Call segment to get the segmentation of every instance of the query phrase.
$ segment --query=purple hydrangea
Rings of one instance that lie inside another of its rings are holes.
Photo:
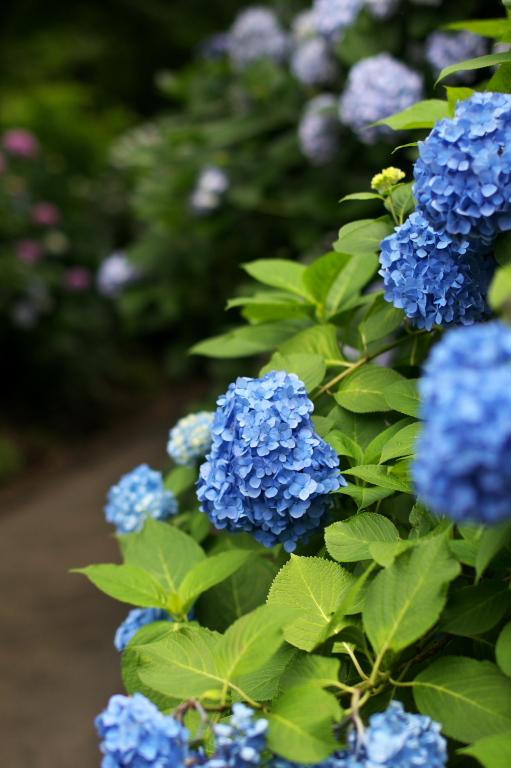
[[[365,5],[373,17],[379,20],[387,19],[394,14],[399,4],[400,0],[365,0]]]
[[[268,720],[261,718],[253,721],[254,711],[241,703],[234,703],[233,708],[233,714],[230,719],[230,725],[221,723],[213,726],[216,749],[215,754],[206,763],[206,768],[250,768],[261,764],[261,754],[266,748],[266,733],[268,729]]]
[[[169,613],[163,609],[153,608],[135,608],[129,612],[127,617],[116,631],[114,639],[114,646],[119,651],[123,651],[141,627],[159,621],[174,621]]]
[[[298,80],[306,85],[326,85],[330,83],[335,79],[337,72],[337,65],[335,60],[331,53],[328,43],[322,37],[316,36],[307,39],[300,43],[295,49],[291,57],[290,64],[290,68],[292,72]]]
[[[511,95],[494,92],[490,93],[476,93],[468,99],[459,103],[454,117],[439,120],[426,140],[419,143],[419,157],[414,170],[415,180],[414,193],[420,210],[434,229],[462,239],[478,239],[489,247],[500,232],[511,229]]]
[[[394,233],[382,241],[380,259],[382,268],[378,273],[384,277],[385,299],[405,311],[406,316],[414,320],[416,327],[430,330],[435,325],[444,326],[454,324],[468,325],[486,318],[492,313],[485,298],[496,266],[493,256],[484,257],[473,251],[468,241],[457,243],[445,233],[441,234],[434,231],[420,213],[414,212],[403,225],[396,228]]]
[[[349,74],[345,90],[340,99],[339,112],[341,122],[351,127],[361,141],[370,145],[381,138],[397,135],[387,126],[366,127],[371,124],[410,107],[421,99],[423,90],[423,77],[387,53],[382,53],[375,56],[363,59],[353,66]]]
[[[212,444],[211,430],[214,414],[206,411],[189,415],[179,420],[175,426],[170,430],[167,451],[176,464],[192,467],[198,459],[203,459],[210,449]]]
[[[263,59],[268,59],[279,62],[283,61],[288,54],[289,44],[288,36],[281,27],[277,18],[273,11],[262,6],[252,6],[241,12],[236,19],[234,24],[230,31],[228,41],[228,50],[233,66],[239,70],[244,70],[254,62]]]
[[[498,321],[450,331],[433,349],[420,382],[420,392],[423,402],[421,415],[425,422],[417,447],[417,456],[413,466],[413,476],[418,493],[435,512],[448,515],[458,521],[469,520],[490,524],[511,517],[511,330]]]
[[[353,24],[364,4],[364,0],[314,0],[313,6],[316,28],[319,33],[328,38],[334,40],[341,38],[345,29]]]
[[[429,36],[426,42],[426,60],[431,66],[435,75],[439,75],[443,68],[474,58],[482,56],[488,53],[488,43],[485,38],[467,31],[463,31],[452,34],[436,31]],[[458,81],[468,83],[474,79],[474,70],[465,70],[453,75]]]
[[[101,741],[100,748],[104,756],[101,763],[102,768],[184,768],[189,752],[188,746],[189,732],[183,725],[170,715],[163,715],[153,703],[140,693],[135,693],[133,697],[118,695],[112,696],[106,710],[95,719],[96,728]]]
[[[198,498],[202,503],[201,510],[205,512],[217,528],[233,533],[247,531],[268,548],[282,542],[289,553],[295,549],[298,541],[304,541],[321,530],[328,516],[330,504],[328,494],[347,484],[338,471],[339,459],[334,450],[316,434],[310,417],[313,407],[303,384],[294,373],[272,371],[260,379],[240,377],[219,400],[212,428],[213,446],[206,463],[201,466],[198,484]]]
[[[336,98],[330,94],[320,94],[307,102],[298,127],[298,137],[301,150],[313,165],[321,165],[331,161],[339,149],[339,141],[340,127],[336,107]]]
[[[108,503],[105,508],[105,514],[107,521],[113,523],[116,527],[116,532],[120,534],[130,533],[138,531],[143,527],[146,516],[150,515],[159,520],[165,520],[178,513],[178,504],[172,491],[165,489],[162,474],[152,469],[146,464],[141,464],[131,472],[123,476],[117,485],[113,486],[108,493]]]

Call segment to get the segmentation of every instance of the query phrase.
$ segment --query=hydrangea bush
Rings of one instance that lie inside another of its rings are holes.
[[[139,608],[122,653],[123,676],[128,697],[115,696],[98,721],[105,768],[136,765],[177,766],[300,768],[438,768],[477,765],[498,768],[509,765],[511,747],[511,239],[505,226],[508,177],[503,158],[511,138],[511,103],[505,89],[511,70],[508,53],[472,62],[473,69],[502,63],[477,92],[461,88],[385,119],[390,129],[432,131],[418,147],[414,178],[392,165],[378,172],[363,191],[346,196],[342,206],[372,206],[378,218],[355,219],[341,227],[330,251],[306,264],[262,257],[245,266],[258,287],[234,301],[249,322],[194,346],[194,353],[221,359],[256,356],[263,365],[256,376],[240,375],[219,398],[210,426],[211,447],[199,467],[180,448],[201,413],[171,428],[174,464],[160,485],[179,498],[181,512],[167,520],[154,518],[147,500],[136,510],[141,525],[119,536],[123,565],[100,564],[78,569],[109,595]],[[142,474],[116,504],[119,515],[129,520],[131,500],[146,499],[146,479]],[[465,24],[473,33],[511,35],[511,17]],[[488,215],[475,215],[481,201],[490,200]],[[482,158],[498,158],[483,168]]]

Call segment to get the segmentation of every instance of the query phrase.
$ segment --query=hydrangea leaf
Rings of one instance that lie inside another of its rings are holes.
[[[476,565],[477,579],[479,579],[493,559],[503,547],[508,547],[511,542],[511,521],[506,520],[497,525],[488,528],[484,531],[479,543],[476,559]]]
[[[475,91],[473,89],[466,87],[452,87],[446,86],[445,88],[448,101],[451,108],[452,116],[454,115],[456,106],[459,101],[465,100],[473,95]]]
[[[335,399],[341,406],[357,413],[366,413],[393,410],[386,397],[386,392],[389,386],[402,382],[404,378],[394,370],[385,367],[368,364],[356,370],[341,381]]]
[[[312,654],[301,654],[293,660],[282,676],[281,681],[281,685],[284,691],[300,686],[311,684],[321,687],[328,687],[335,686],[338,682],[339,677],[340,663],[339,659],[333,658],[329,658]]]
[[[380,414],[359,414],[348,410],[337,405],[330,413],[329,417],[333,422],[333,428],[338,429],[350,437],[365,451],[373,440],[374,440],[387,428],[387,423],[384,416]]]
[[[298,354],[316,354],[322,356],[328,365],[328,361],[339,361],[343,360],[339,347],[336,328],[332,325],[327,324],[322,326],[317,325],[303,330],[295,335],[291,338],[279,345],[279,350],[284,356],[288,356]]]
[[[374,439],[367,447],[364,452],[363,459],[359,464],[374,464],[379,463],[382,452],[384,448],[392,439],[396,435],[405,427],[412,423],[412,418],[404,418],[384,430],[378,435]]]
[[[374,649],[381,656],[388,650],[400,651],[410,645],[430,629],[437,620],[445,604],[448,584],[460,573],[460,565],[453,557],[447,544],[446,535],[438,535],[426,540],[420,541],[418,545],[400,555],[390,567],[386,568],[378,574],[368,589],[364,605],[363,616],[364,627]]]
[[[437,121],[443,118],[450,116],[449,106],[447,101],[432,99],[419,102],[398,113],[381,120],[373,125],[386,125],[395,130],[407,130],[423,128],[432,128]]]
[[[446,67],[440,73],[435,85],[448,76],[457,72],[461,71],[479,69],[495,66],[508,62],[511,62],[511,53],[507,52],[502,52],[500,53],[490,54],[472,59]],[[423,127],[431,127],[429,126],[420,126]]]
[[[451,594],[442,616],[439,630],[462,636],[478,636],[491,629],[500,621],[511,605],[511,593],[505,585],[490,581],[486,581],[473,586],[469,586],[456,591]]]
[[[339,202],[343,202],[353,200],[359,201],[370,200],[376,199],[381,201],[385,199],[381,195],[374,193],[360,192],[362,193],[355,193],[349,194],[343,197]]]
[[[369,546],[371,542],[384,541],[396,541],[400,538],[398,531],[392,522],[382,515],[370,512],[364,512],[341,522],[334,523],[325,529],[325,541],[328,552],[337,562],[356,562],[370,558]]]
[[[370,219],[360,220],[346,224],[340,229],[338,239],[333,245],[334,249],[339,252],[345,254],[368,256],[379,251],[381,241],[393,232],[393,227],[388,216],[385,216],[374,220]]]
[[[326,364],[324,358],[318,354],[293,354],[285,355],[276,351],[266,366],[263,367],[259,373],[260,377],[273,370],[284,370],[288,373],[295,373],[304,384],[309,393],[322,382],[326,372]]]
[[[509,20],[504,17],[500,18],[479,20],[466,20],[454,22],[445,25],[445,28],[451,30],[468,31],[485,37],[500,38],[509,30],[511,26]]]
[[[508,317],[511,310],[511,264],[506,265],[508,266],[498,269],[490,286],[489,299],[490,304],[494,310],[501,312]]]
[[[386,199],[385,206],[387,210],[396,216],[398,222],[402,222],[407,215],[414,211],[415,207],[415,201],[413,195],[413,182],[396,185],[390,192],[390,199]]]
[[[100,564],[72,570],[72,572],[85,574],[97,587],[110,596],[118,600],[142,607],[168,608],[168,596],[162,584],[152,575],[141,568],[130,565]]]
[[[449,656],[434,662],[419,674],[414,683],[414,697],[419,711],[441,723],[444,734],[459,741],[467,743],[493,735],[511,732],[511,681],[501,673],[497,666],[488,661],[477,661],[470,658]]]
[[[509,733],[489,736],[465,748],[458,750],[457,754],[467,755],[475,758],[486,768],[507,768],[511,765],[511,732]]]
[[[497,663],[504,674],[511,678],[511,622],[508,622],[501,631],[497,640],[495,651]]]
[[[365,319],[359,326],[359,331],[365,347],[371,342],[383,338],[399,327],[405,318],[404,311],[395,307],[390,303],[385,300],[383,296],[379,296],[367,314]]]
[[[294,293],[308,300],[312,298],[310,293],[305,284],[303,279],[306,268],[302,265],[289,260],[279,259],[259,259],[242,265],[246,272],[252,277],[262,283],[277,288]]]
[[[347,435],[338,430],[333,430],[326,435],[325,439],[334,449],[341,456],[348,456],[354,459],[357,464],[363,463],[363,453],[361,448]]]
[[[140,679],[138,672],[140,664],[140,656],[132,647],[136,645],[152,642],[163,637],[171,631],[179,631],[180,625],[176,623],[171,625],[166,621],[150,623],[142,627],[131,640],[122,655],[122,676],[124,685],[128,694],[132,695],[137,691],[143,694],[158,706],[160,710],[168,710],[173,709],[180,704],[180,699],[166,696],[145,685]]]
[[[311,321],[307,319],[298,319],[249,326],[245,326],[222,335],[216,336],[201,342],[193,346],[190,351],[193,354],[198,354],[216,358],[236,358],[247,357],[271,350],[292,337],[309,325]]]
[[[511,89],[511,61],[500,65],[491,78],[487,86],[487,90],[506,93],[509,93]],[[510,37],[508,32],[507,38],[505,42],[511,42]]]
[[[420,400],[417,387],[417,380],[409,379],[403,379],[400,381],[389,385],[385,390],[385,397],[390,408],[397,411],[414,417],[418,416],[420,404]]]
[[[303,278],[305,285],[318,304],[320,308],[324,307],[326,297],[340,271],[346,266],[347,260],[345,255],[334,251],[327,254],[314,261],[311,265],[306,268]]]
[[[280,687],[280,680],[282,675],[285,671],[292,663],[294,659],[300,651],[288,643],[284,643],[271,658],[256,670],[250,673],[242,675],[238,678],[237,683],[239,689],[248,696],[257,701],[271,701],[276,697]],[[237,695],[234,691],[233,698]]]
[[[379,266],[379,261],[375,254],[367,254],[363,257],[344,254],[338,254],[344,259],[344,267],[340,270],[332,284],[325,299],[325,314],[328,319],[335,319],[338,314],[358,305],[362,299],[366,300],[371,297],[360,297],[360,292],[374,276]]]
[[[295,618],[285,627],[284,634],[286,641],[303,650],[311,651],[328,637],[331,631],[330,623],[332,616],[348,589],[354,581],[354,577],[339,565],[317,557],[301,557],[292,555],[290,560],[281,570],[274,581],[268,596],[268,604],[282,608],[289,606],[296,606],[298,610]]]
[[[356,503],[359,511],[364,509],[376,502],[381,500],[395,493],[395,489],[370,486],[359,486],[351,484],[348,484],[348,486],[340,488],[338,492],[350,496]]]
[[[495,240],[493,253],[496,260],[500,266],[505,267],[511,263],[511,232],[507,231],[499,234]],[[490,290],[489,299],[492,306],[495,307],[494,300],[492,293],[495,289],[492,283]],[[500,271],[497,271],[494,279],[494,283],[497,282]],[[506,285],[506,295],[509,295],[509,292]]]
[[[301,763],[318,763],[327,757],[337,746],[332,729],[332,722],[340,718],[342,711],[335,697],[314,685],[308,685],[290,689],[279,698],[268,715],[269,724],[268,747],[289,760]]]
[[[344,470],[344,474],[351,474],[365,481],[384,488],[406,493],[413,493],[413,486],[406,479],[404,480],[394,474],[396,467],[371,465],[364,465],[355,467],[348,470]]]
[[[380,462],[382,463],[394,458],[410,456],[414,454],[416,443],[423,425],[419,422],[415,422],[404,427],[387,442],[382,451]]]
[[[164,482],[165,488],[172,491],[176,497],[190,488],[196,482],[198,473],[196,467],[176,466],[166,476]]]
[[[240,568],[252,554],[245,550],[233,550],[214,555],[200,562],[186,575],[179,588],[179,595],[183,603],[183,610],[187,612],[198,596],[215,585],[223,581]]]

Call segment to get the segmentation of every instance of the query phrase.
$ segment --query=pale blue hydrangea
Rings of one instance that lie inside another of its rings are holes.
[[[214,165],[209,165],[202,169],[198,176],[195,188],[190,198],[190,206],[193,213],[200,216],[205,216],[209,214],[219,206],[222,201],[222,197],[229,188],[229,179],[226,173],[221,167]]]
[[[511,517],[511,329],[499,322],[450,331],[433,349],[420,382],[420,392],[422,400],[421,415],[425,422],[417,447],[417,455],[413,467],[413,476],[418,493],[436,513],[449,515],[457,521],[469,520],[492,524]]]
[[[414,320],[416,327],[430,330],[435,325],[444,326],[454,324],[468,325],[487,318],[491,313],[486,297],[496,264],[492,256],[485,257],[473,252],[468,241],[457,243],[446,234],[439,234],[432,229],[420,213],[414,212],[403,225],[396,228],[394,233],[382,241],[380,259],[382,267],[378,273],[384,278],[386,300],[405,310],[406,316]]]
[[[191,414],[179,420],[175,426],[170,430],[167,451],[175,463],[190,467],[196,463],[197,459],[201,459],[207,454],[211,447],[212,441],[211,428],[214,416],[212,412],[203,411],[198,413]]]
[[[289,47],[289,40],[287,35],[280,25],[275,13],[268,8],[261,6],[252,6],[241,12],[236,19],[230,31],[228,43],[228,50],[234,69],[244,70],[254,62],[260,60],[267,59],[281,63],[287,56]]]
[[[314,0],[313,6],[316,28],[319,33],[328,38],[334,40],[340,39],[343,35],[345,29],[351,26],[355,21],[364,4],[364,0]]]
[[[184,768],[190,753],[188,748],[189,732],[183,725],[170,715],[163,715],[153,703],[140,693],[136,693],[131,697],[116,695],[112,696],[106,710],[95,719],[96,728],[101,741],[100,748],[104,756],[101,763],[102,768]]]
[[[119,651],[123,651],[141,627],[159,621],[174,621],[169,613],[163,609],[153,608],[135,608],[129,612],[127,617],[116,631],[114,639],[114,646]]]
[[[395,139],[396,133],[386,126],[366,127],[371,124],[403,110],[420,101],[423,90],[423,77],[387,53],[382,53],[375,56],[363,59],[353,66],[349,74],[345,90],[340,99],[339,114],[341,122],[351,127],[361,141],[368,144],[375,143],[379,138],[391,137]]]
[[[426,140],[419,143],[419,157],[414,170],[415,180],[414,193],[420,210],[435,230],[463,239],[477,239],[489,247],[500,232],[511,229],[511,94],[493,93],[476,93],[468,99],[459,103],[454,117],[438,121]]]
[[[306,39],[296,47],[292,54],[290,61],[290,68],[292,72],[299,81],[306,85],[326,85],[331,83],[335,79],[338,70],[336,61],[332,55],[328,44],[324,38],[318,36]]]
[[[141,530],[147,515],[159,520],[165,520],[178,513],[178,504],[173,493],[164,487],[162,473],[151,469],[147,464],[141,464],[131,472],[123,476],[117,485],[113,486],[108,493],[108,503],[105,508],[106,521],[115,524],[117,533],[122,534],[135,532]]]
[[[298,128],[298,138],[300,146],[302,152],[313,165],[322,165],[332,160],[339,148],[340,125],[337,114],[337,100],[332,94],[321,94],[306,102]]]
[[[436,31],[430,35],[426,41],[425,56],[436,77],[440,74],[441,70],[449,66],[474,58],[488,54],[488,40],[473,33],[465,31],[450,33]],[[465,70],[452,75],[460,82],[468,83],[474,80],[474,70]]]
[[[329,514],[330,500],[328,494],[347,484],[338,471],[339,459],[334,450],[316,434],[310,417],[313,407],[303,384],[294,373],[272,371],[260,379],[240,377],[219,400],[212,429],[213,445],[206,462],[201,466],[198,484],[198,498],[202,503],[201,510],[205,512],[217,528],[233,533],[247,531],[268,548],[282,542],[289,553],[295,549],[298,541],[305,541],[322,529]]]
[[[379,20],[389,19],[395,12],[401,0],[365,0],[365,6],[373,17]]]
[[[268,728],[268,720],[262,718],[253,720],[254,711],[241,703],[235,703],[232,708],[233,714],[230,719],[230,724],[218,724],[213,726],[216,750],[214,755],[206,763],[206,768],[249,768],[262,764],[261,753],[266,750],[266,736]]]
[[[127,255],[124,251],[116,251],[102,261],[98,271],[96,280],[98,291],[101,295],[110,298],[115,298],[119,296],[125,288],[137,280],[140,276],[141,272],[140,268],[130,262]]]
[[[314,10],[310,9],[298,14],[293,20],[291,26],[291,33],[292,45],[296,46],[308,39],[317,36],[318,32],[316,27]]]

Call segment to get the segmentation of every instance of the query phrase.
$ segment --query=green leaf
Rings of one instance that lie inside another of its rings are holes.
[[[449,106],[447,101],[432,99],[419,102],[408,108],[398,113],[377,122],[373,125],[386,125],[395,130],[407,130],[423,128],[432,128],[435,124],[437,120],[450,116]]]
[[[364,604],[363,616],[364,628],[376,653],[383,655],[387,650],[401,651],[426,633],[437,620],[445,604],[448,584],[459,574],[460,566],[450,553],[445,535],[439,535],[427,540],[423,540],[416,546],[400,555],[392,565],[379,573],[369,587]]]
[[[220,636],[203,628],[189,628],[172,633],[154,642],[133,647],[141,655],[141,665],[139,669],[139,675],[143,683],[166,695],[181,699],[205,696],[208,692],[221,691],[224,681],[218,670],[214,654]]]
[[[177,623],[172,624],[167,621],[157,621],[141,627],[122,653],[122,677],[126,690],[129,695],[139,692],[146,696],[162,710],[167,709],[173,709],[181,703],[180,699],[168,697],[143,684],[138,673],[141,661],[140,656],[133,648],[134,645],[152,642],[165,636],[172,630],[178,631],[181,625]]]
[[[406,426],[389,440],[383,449],[380,461],[384,462],[394,458],[414,455],[416,442],[422,429],[422,425],[419,421]]]
[[[478,661],[469,658],[449,656],[434,662],[419,674],[414,683],[414,697],[419,711],[436,721],[442,723],[442,730],[445,735],[465,743],[484,738],[491,735],[511,732],[511,681],[503,675],[495,665],[488,661]]]
[[[360,300],[360,292],[374,276],[380,265],[378,258],[375,254],[365,254],[364,256],[341,253],[337,255],[343,260],[344,266],[338,273],[336,278],[331,285],[324,301],[324,309],[325,315],[329,319],[357,305]]]
[[[362,192],[358,193],[349,194],[343,197],[339,202],[343,202],[353,200],[357,200],[359,201],[376,199],[382,201],[385,199],[380,195],[375,193]]]
[[[354,475],[365,481],[384,488],[406,493],[413,493],[413,488],[412,484],[399,478],[393,472],[395,467],[376,465],[361,465],[363,466],[353,467],[351,469],[343,470],[343,474]]]
[[[398,556],[419,542],[416,538],[411,540],[401,540],[390,542],[372,542],[369,546],[369,552],[370,556],[375,562],[384,567],[388,567],[393,564],[393,563]]]
[[[280,351],[273,354],[268,364],[261,369],[260,374],[261,377],[267,373],[274,370],[284,370],[290,373],[295,373],[304,384],[309,393],[322,382],[326,372],[326,364],[324,358],[318,354],[297,354],[283,355]]]
[[[317,763],[325,759],[338,745],[333,735],[332,724],[334,719],[340,719],[341,713],[339,705],[334,697],[314,685],[308,685],[294,688],[284,694],[274,705],[271,712],[267,715],[269,722],[268,747],[289,760],[300,763]]]
[[[198,476],[198,472],[196,467],[191,468],[182,466],[177,466],[171,470],[171,472],[166,475],[164,483],[166,489],[172,491],[176,497],[177,496],[192,487],[196,481]]]
[[[196,565],[185,577],[179,588],[179,595],[183,603],[183,610],[188,612],[198,596],[215,585],[223,581],[241,567],[251,555],[250,551],[238,550],[232,550],[212,556]]]
[[[381,241],[386,237],[393,233],[394,229],[388,216],[385,216],[375,220],[370,219],[364,220],[359,220],[345,225],[340,229],[338,239],[333,245],[334,249],[341,253],[356,255],[374,254],[375,252],[379,252]]]
[[[356,562],[370,558],[369,548],[370,542],[381,541],[396,541],[399,537],[398,531],[392,522],[380,514],[365,512],[341,522],[334,523],[325,529],[325,541],[328,552],[337,562]]]
[[[411,182],[409,183],[396,185],[391,191],[390,195],[392,206],[387,198],[385,205],[386,209],[394,213],[399,221],[401,221],[411,213],[415,208],[415,202],[412,190],[415,183]]]
[[[404,319],[404,310],[396,308],[385,300],[383,296],[379,296],[369,311],[365,319],[359,326],[359,331],[362,339],[365,345],[382,338],[388,335],[401,325]]]
[[[366,508],[374,503],[395,493],[394,489],[378,487],[357,486],[357,485],[348,484],[348,486],[342,487],[336,492],[339,493],[350,496],[356,502],[359,511]]]
[[[401,431],[405,427],[411,423],[411,418],[404,418],[382,431],[367,447],[365,451],[363,460],[359,464],[369,464],[378,463],[380,460],[381,454],[384,448],[391,439]]]
[[[445,88],[449,105],[453,116],[458,103],[467,99],[471,97],[475,92],[473,89],[465,87],[450,87],[446,86]]]
[[[330,412],[329,417],[333,422],[333,428],[338,429],[350,437],[365,451],[369,445],[379,434],[385,430],[387,426],[387,422],[385,418],[382,414],[358,414],[347,410],[337,405]]]
[[[281,681],[281,685],[284,691],[301,686],[310,684],[325,687],[335,686],[339,681],[340,660],[333,658],[329,658],[312,654],[299,654],[283,675]]]
[[[488,528],[484,531],[480,540],[476,558],[476,565],[477,579],[479,579],[493,559],[501,549],[508,546],[511,541],[511,521],[507,520],[499,524]]]
[[[490,305],[495,311],[507,314],[511,311],[511,263],[505,267],[497,270],[491,283],[488,297]]]
[[[275,698],[280,687],[280,681],[281,677],[285,671],[300,652],[296,648],[291,645],[284,643],[269,660],[255,671],[239,677],[237,681],[238,687],[248,696],[257,701],[270,701]]]
[[[500,734],[487,737],[467,747],[457,751],[458,754],[468,755],[475,758],[486,768],[508,768],[511,764],[511,732],[506,734]]]
[[[126,564],[144,569],[158,580],[168,595],[179,592],[180,587],[188,572],[204,560],[205,556],[204,552],[194,539],[174,526],[154,520],[152,517],[148,517],[142,531],[123,537],[127,539],[124,555]]]
[[[353,582],[355,578],[339,565],[317,557],[302,557],[291,555],[291,559],[281,570],[275,579],[268,596],[268,604],[284,608],[291,605],[298,608],[296,618],[285,627],[284,634],[286,641],[303,650],[310,651],[329,637],[330,621],[344,594]]]
[[[385,397],[390,408],[399,412],[415,417],[419,415],[420,400],[417,387],[417,380],[409,379],[408,378],[392,384],[385,389]]]
[[[217,358],[237,358],[253,356],[273,349],[292,337],[309,324],[310,320],[289,320],[278,322],[248,326],[244,326],[228,333],[210,338],[195,345],[191,348],[190,353]]]
[[[509,677],[511,677],[511,622],[509,622],[501,631],[497,640],[495,651],[496,656],[496,660],[502,672]]]
[[[142,607],[168,608],[168,597],[161,583],[149,573],[141,568],[128,565],[100,564],[78,569],[73,569],[73,572],[85,574],[97,587],[110,596],[118,600]]]
[[[303,281],[303,277],[306,268],[302,265],[290,260],[278,259],[260,259],[242,265],[243,269],[252,277],[262,283],[277,288],[294,293],[308,300],[312,299]]]
[[[337,336],[337,329],[332,325],[316,325],[301,331],[285,342],[279,345],[279,350],[281,354],[287,357],[297,354],[308,354],[319,355],[327,361],[332,360],[339,361],[343,360],[339,347]]]
[[[465,30],[484,37],[501,38],[509,30],[510,26],[508,19],[501,17],[502,18],[478,20],[466,20],[449,23],[443,28],[451,30]]]
[[[479,69],[499,65],[503,63],[511,61],[511,53],[507,52],[486,55],[446,67],[440,73],[435,85],[442,80],[450,75],[460,71]]]
[[[502,618],[511,605],[511,593],[503,584],[487,581],[474,586],[465,587],[452,593],[443,614],[440,625],[440,631],[468,637],[480,635],[494,627]]]
[[[511,62],[501,64],[488,83],[485,90],[496,92],[510,93],[511,88]],[[508,40],[505,42],[509,42],[509,38]]]
[[[493,253],[496,260],[501,267],[507,267],[511,261],[511,232],[500,233],[496,240],[493,247]],[[493,301],[491,294],[494,289],[492,285],[490,289],[490,300]],[[509,295],[508,287],[506,286],[505,290],[507,291],[507,295]],[[505,299],[505,295],[501,299]]]
[[[304,283],[309,292],[320,306],[324,305],[326,297],[334,281],[338,274],[346,265],[346,257],[334,251],[323,256],[317,259],[305,270],[303,278]]]
[[[361,448],[348,436],[338,430],[333,430],[328,433],[325,439],[334,449],[340,456],[348,456],[354,458],[357,463],[361,463],[363,459],[363,453]]]
[[[392,410],[392,406],[388,402],[386,395],[388,387],[402,382],[403,378],[399,373],[386,367],[367,364],[349,374],[340,382],[339,389],[335,396],[336,401],[343,407],[358,413],[363,413]]]

